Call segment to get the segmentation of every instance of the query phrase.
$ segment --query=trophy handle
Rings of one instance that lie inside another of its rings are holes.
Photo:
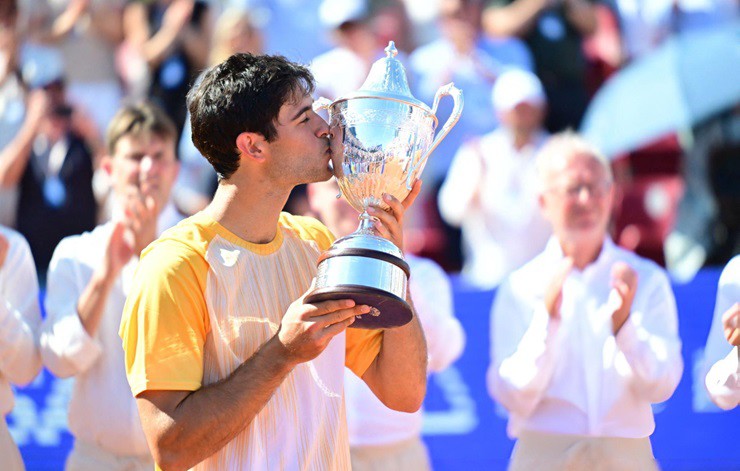
[[[453,111],[442,128],[434,139],[431,146],[413,167],[409,172],[406,183],[407,189],[411,191],[414,175],[422,172],[428,158],[434,150],[459,120],[464,104],[463,94],[461,90],[454,86],[453,81],[439,88],[435,95],[431,112],[435,116],[441,98],[445,96],[452,96],[454,103]],[[418,167],[419,172],[415,172]]]

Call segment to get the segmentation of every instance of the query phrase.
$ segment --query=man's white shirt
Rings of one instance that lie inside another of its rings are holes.
[[[673,393],[681,377],[683,368],[675,299],[665,272],[654,263],[616,246],[607,237],[596,261],[581,271],[573,269],[565,281],[562,292],[561,320],[551,321],[543,301],[545,292],[563,260],[563,252],[554,236],[540,255],[510,276],[499,289],[493,306],[491,328],[492,358],[487,380],[489,391],[510,413],[508,429],[509,436],[516,437],[523,431],[610,437],[641,438],[651,435],[655,427],[651,404],[667,400]],[[628,263],[638,274],[638,286],[629,317],[615,338],[613,334],[611,316],[614,310],[608,301],[611,289],[611,268],[617,260]]]
[[[39,291],[36,271],[30,248],[23,236],[13,230],[0,225],[0,233],[7,239],[9,246],[3,265],[0,269],[0,420],[12,410],[14,403],[11,382],[17,385],[25,385],[34,379],[41,369],[41,359],[37,345],[36,338],[41,320],[38,297]]]
[[[729,410],[734,408],[740,404],[740,367],[738,347],[732,347],[727,341],[723,334],[722,315],[734,304],[740,302],[740,255],[736,255],[726,266],[720,277],[713,320],[704,353],[705,372],[709,369],[705,377],[705,384],[710,397],[722,409]]]
[[[139,417],[137,407],[126,378],[123,347],[118,333],[124,305],[131,286],[139,257],[133,257],[124,267],[115,282],[106,303],[98,329],[94,336],[89,335],[82,324],[77,309],[78,301],[104,256],[113,226],[111,221],[89,232],[64,238],[56,248],[49,267],[45,300],[46,318],[42,326],[40,340],[41,353],[45,366],[57,377],[76,377],[69,409],[69,429],[77,439],[121,456],[147,456],[149,451]],[[160,214],[158,222],[159,234],[182,218],[171,203]]]

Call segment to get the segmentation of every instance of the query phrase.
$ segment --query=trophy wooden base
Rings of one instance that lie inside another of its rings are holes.
[[[350,285],[335,286],[320,288],[306,296],[305,302],[310,303],[332,300],[351,299],[355,301],[356,305],[367,305],[372,308],[371,312],[360,316],[356,316],[355,321],[348,327],[366,329],[382,329],[402,326],[410,322],[413,316],[412,309],[404,299],[380,289],[364,286]]]

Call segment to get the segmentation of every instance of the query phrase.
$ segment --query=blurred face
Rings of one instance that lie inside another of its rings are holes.
[[[336,198],[339,193],[339,188],[334,177],[328,181],[324,182],[313,183],[308,186],[308,197],[311,210],[316,213],[321,220],[332,232],[337,237],[341,237],[352,233],[357,227],[359,222],[357,211],[347,202],[345,198]]]
[[[500,113],[500,120],[508,127],[519,132],[533,132],[540,128],[543,122],[545,111],[545,105],[526,102],[518,103],[513,109]]]
[[[296,100],[288,100],[281,108],[276,125],[277,137],[269,143],[270,153],[273,157],[269,171],[274,181],[281,181],[293,186],[300,184],[327,180],[332,175],[329,164],[332,154],[328,137],[329,129],[327,122],[312,110],[313,98],[309,95],[305,95]]]
[[[125,205],[128,198],[152,196],[160,210],[164,207],[168,200],[179,169],[179,164],[176,159],[174,140],[154,135],[146,134],[140,136],[128,135],[121,138],[116,144],[114,155],[106,157],[102,164],[111,177],[113,189],[119,201]]]
[[[613,197],[613,188],[606,171],[594,157],[583,154],[576,154],[566,158],[555,158],[545,170],[544,180],[545,187],[540,197],[540,203],[545,216],[553,226],[553,230],[560,240],[573,243],[584,242],[593,243],[603,240],[607,229]]]

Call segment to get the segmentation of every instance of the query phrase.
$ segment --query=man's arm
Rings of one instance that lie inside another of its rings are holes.
[[[411,322],[403,326],[385,330],[379,354],[363,375],[362,378],[378,398],[389,408],[405,412],[415,412],[421,407],[426,391],[427,349],[424,334],[415,312]],[[420,192],[421,181],[417,180],[405,200],[401,202],[389,195],[384,195],[384,201],[390,208],[385,211],[378,207],[369,207],[368,212],[378,220],[378,230],[380,235],[388,239],[401,249],[403,248],[403,232],[402,228],[405,211],[411,206]],[[407,299],[413,310],[413,304],[407,291]]]
[[[683,370],[683,362],[681,354],[681,343],[678,333],[678,321],[675,299],[667,276],[662,272],[657,272],[643,281],[644,297],[635,296],[635,303],[628,302],[628,315],[615,335],[617,346],[623,353],[631,368],[631,380],[634,388],[642,394],[644,398],[653,403],[665,401],[672,395],[680,380]]]
[[[296,365],[313,359],[324,350],[332,338],[343,331],[353,322],[355,317],[370,312],[367,306],[355,306],[352,300],[328,301],[313,305],[304,303],[302,297],[291,305],[282,321],[278,333],[264,344],[226,379],[194,391],[167,391],[147,390],[137,395],[137,404],[148,443],[155,461],[163,469],[188,469],[218,451],[249,425],[268,401],[274,392]]]
[[[26,116],[23,124],[17,135],[4,148],[0,149],[0,188],[13,188],[20,182],[31,155],[32,146],[42,119],[48,111],[49,105],[49,100],[46,92],[42,90],[35,90],[29,94],[26,107]]]

